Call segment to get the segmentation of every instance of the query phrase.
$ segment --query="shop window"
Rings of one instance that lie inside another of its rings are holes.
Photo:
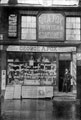
[[[51,53],[52,54],[48,53],[43,53],[31,52],[33,53],[29,52],[24,53],[22,52],[23,53],[18,52],[14,53],[9,52],[8,54],[7,52],[7,84],[16,84],[33,85],[56,85],[57,71],[57,54]]]
[[[66,40],[80,40],[80,17],[67,17],[66,20]]]
[[[21,19],[21,39],[26,40],[36,40],[36,17],[34,16],[22,16]]]

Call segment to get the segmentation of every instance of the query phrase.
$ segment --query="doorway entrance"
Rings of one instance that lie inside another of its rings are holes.
[[[60,60],[59,63],[59,92],[63,91],[62,90],[63,82],[64,73],[66,68],[70,69],[70,60]]]

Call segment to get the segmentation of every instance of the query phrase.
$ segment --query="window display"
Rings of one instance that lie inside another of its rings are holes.
[[[56,84],[57,68],[57,54],[53,53],[33,53],[35,52],[31,53],[32,52],[27,53],[23,53],[17,52],[19,53],[12,53],[10,51],[7,55],[7,84],[16,84],[33,85],[51,85]]]

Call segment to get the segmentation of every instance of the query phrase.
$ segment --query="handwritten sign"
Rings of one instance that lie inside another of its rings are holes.
[[[8,21],[9,19],[8,30],[8,36],[11,37],[17,37],[17,15],[13,14],[10,15]]]
[[[62,14],[56,13],[45,13],[41,15],[40,15],[38,19],[38,38],[41,39],[47,39],[60,40],[64,40],[64,16]]]

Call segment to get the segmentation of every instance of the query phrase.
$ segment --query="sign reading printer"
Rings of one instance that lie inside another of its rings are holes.
[[[39,40],[45,40],[43,39],[48,40],[46,39],[50,40],[48,39],[58,41],[60,40],[64,40],[64,20],[65,22],[64,17],[62,14],[58,13],[44,13],[40,15],[38,19],[38,36]]]

